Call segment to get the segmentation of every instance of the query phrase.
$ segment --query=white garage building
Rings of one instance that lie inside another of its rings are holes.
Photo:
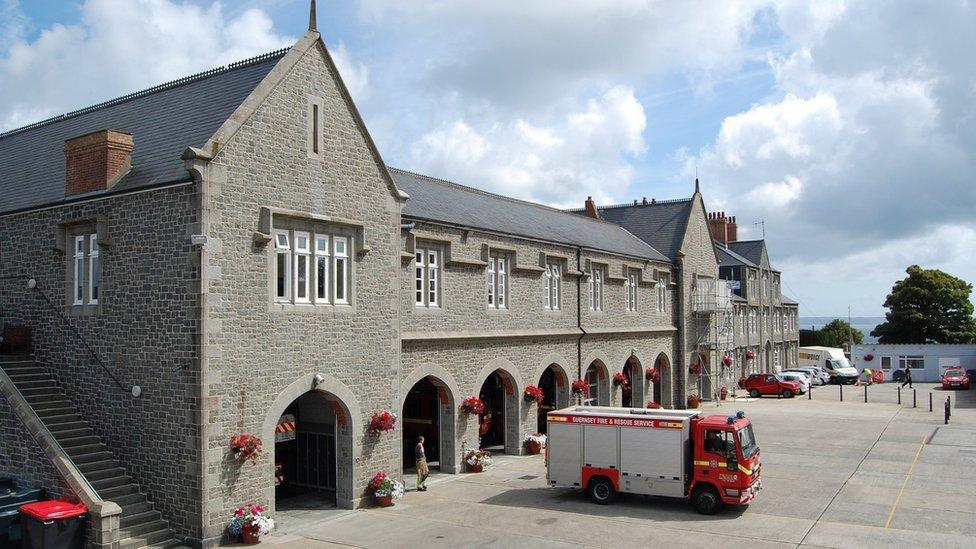
[[[976,370],[976,344],[855,344],[851,356],[853,365],[860,371],[864,368],[879,369],[885,372],[885,379],[891,381],[893,371],[911,368],[913,381],[937,382],[945,369],[952,367],[961,367],[967,370]]]

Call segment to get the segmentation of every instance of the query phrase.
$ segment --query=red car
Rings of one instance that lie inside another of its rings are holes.
[[[966,371],[960,368],[946,369],[941,377],[942,387],[945,390],[952,388],[970,389],[970,380]]]
[[[743,389],[747,390],[751,397],[757,398],[763,395],[775,395],[790,398],[800,393],[801,389],[800,384],[796,382],[784,379],[774,374],[768,373],[752,374],[742,383]]]

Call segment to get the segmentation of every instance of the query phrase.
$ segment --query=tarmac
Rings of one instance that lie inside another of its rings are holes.
[[[280,529],[262,540],[262,545],[285,548],[364,547],[644,547],[675,546],[864,548],[869,547],[976,547],[976,391],[945,392],[931,384],[915,384],[916,408],[907,386],[898,405],[897,384],[868,386],[868,403],[864,402],[864,387],[845,386],[843,403],[837,386],[814,387],[812,397],[741,399],[703,405],[705,413],[727,415],[741,409],[751,418],[762,453],[764,489],[749,507],[728,507],[715,516],[699,516],[685,501],[624,495],[608,506],[593,505],[579,490],[547,488],[542,456],[498,456],[494,464],[481,474],[433,475],[427,492],[410,491],[392,507],[351,511],[306,509],[297,514],[278,517]],[[944,424],[944,401],[952,398],[950,423]],[[933,412],[928,411],[928,394],[933,396]]]

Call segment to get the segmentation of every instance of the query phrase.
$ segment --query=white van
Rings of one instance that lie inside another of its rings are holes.
[[[830,374],[832,383],[854,384],[858,378],[858,372],[844,355],[843,349],[815,346],[810,347],[799,347],[798,352],[798,367],[822,367]]]

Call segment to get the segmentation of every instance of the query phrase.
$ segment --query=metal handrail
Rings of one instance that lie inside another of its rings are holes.
[[[53,301],[39,288],[35,279],[27,275],[12,275],[10,276],[1,276],[0,280],[23,280],[27,282],[28,288],[36,291],[47,304],[61,319],[72,332],[78,338],[98,364],[111,379],[115,382],[118,387],[124,391],[128,390],[134,398],[141,395],[141,389],[137,384],[127,389],[115,375],[111,372],[106,364],[87,340]]]

